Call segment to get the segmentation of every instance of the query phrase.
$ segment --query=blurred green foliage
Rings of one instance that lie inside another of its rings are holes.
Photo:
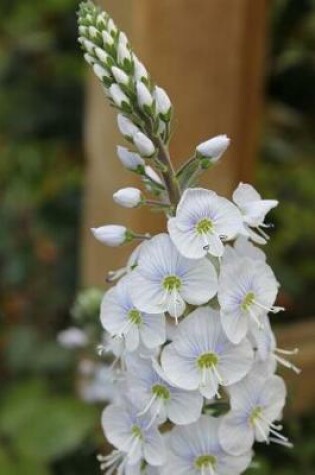
[[[94,455],[102,441],[99,427],[99,410],[79,401],[75,396],[75,386],[77,355],[57,345],[54,335],[70,321],[69,309],[74,299],[77,285],[78,238],[80,222],[83,166],[81,146],[81,123],[83,116],[84,87],[82,73],[84,66],[76,40],[76,0],[1,0],[0,7],[0,241],[0,299],[2,320],[0,373],[5,383],[0,385],[0,473],[6,475],[95,475],[100,472]],[[274,0],[271,18],[272,39],[267,74],[267,108],[261,160],[258,172],[258,186],[264,196],[277,197],[282,204],[273,216],[276,226],[269,246],[271,259],[280,279],[293,315],[311,316],[313,301],[308,298],[315,282],[315,268],[310,258],[314,253],[314,221],[315,179],[313,162],[315,153],[314,127],[315,123],[315,5],[313,0]],[[259,448],[258,459],[261,466],[247,474],[268,475],[313,474],[315,448],[314,417],[303,420],[291,420],[287,431],[296,443],[296,449],[290,452],[281,448]],[[75,322],[91,325],[99,299],[99,291],[93,290],[81,295],[73,311]]]
[[[268,101],[263,140],[262,157],[258,171],[259,188],[264,196],[279,198],[280,204],[273,214],[276,229],[268,246],[271,261],[281,282],[285,300],[293,317],[311,317],[314,313],[314,304],[309,295],[315,287],[315,267],[313,258],[315,254],[315,222],[314,218],[315,206],[315,132],[315,0],[274,0],[271,18],[271,42],[270,55],[267,72],[266,92]]]

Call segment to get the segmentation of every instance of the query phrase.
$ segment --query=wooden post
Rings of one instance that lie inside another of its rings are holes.
[[[232,145],[219,166],[205,178],[204,184],[228,196],[239,181],[252,179],[256,150],[257,127],[260,109],[266,15],[266,0],[161,0],[157,1],[139,0],[104,0],[103,5],[114,16],[117,23],[125,29],[137,53],[152,74],[156,82],[167,90],[175,106],[174,137],[171,148],[175,163],[189,157],[198,143],[220,133],[226,133],[232,138]],[[134,183],[134,178],[122,170],[115,155],[115,145],[124,141],[117,134],[114,114],[107,105],[100,86],[91,76],[88,87],[86,124],[86,149],[88,161],[83,230],[82,279],[84,285],[102,285],[106,271],[123,264],[130,249],[107,249],[93,239],[88,231],[90,227],[110,223],[126,223],[136,230],[154,231],[163,227],[163,218],[142,210],[130,211],[122,210],[112,203],[112,193],[119,187]]]

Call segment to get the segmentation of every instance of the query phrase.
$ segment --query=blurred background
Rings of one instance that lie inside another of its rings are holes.
[[[98,419],[110,388],[94,350],[101,331],[98,325],[98,307],[105,284],[106,271],[124,262],[126,252],[109,253],[90,237],[89,226],[122,221],[153,231],[162,224],[157,219],[118,210],[110,201],[111,194],[128,179],[128,175],[118,167],[114,146],[119,141],[113,114],[105,104],[99,84],[89,76],[76,40],[76,0],[2,0],[0,6],[0,285],[1,327],[0,350],[0,473],[4,475],[92,475],[100,473],[95,455],[104,442]],[[274,446],[257,450],[259,467],[247,473],[261,475],[315,474],[315,468],[314,307],[315,275],[315,166],[315,2],[311,0],[201,1],[196,12],[195,3],[181,0],[153,2],[104,0],[103,5],[109,9],[126,30],[158,82],[170,92],[176,111],[173,151],[176,161],[188,157],[195,144],[217,133],[228,133],[232,138],[231,150],[212,178],[207,176],[204,183],[227,195],[240,180],[252,182],[265,198],[277,198],[281,204],[270,217],[275,226],[266,252],[282,286],[279,299],[288,311],[276,320],[276,329],[282,347],[301,347],[295,362],[304,369],[299,378],[285,371],[291,390],[286,417],[286,430],[295,443],[293,452]],[[72,326],[83,329],[85,333],[60,333]]]

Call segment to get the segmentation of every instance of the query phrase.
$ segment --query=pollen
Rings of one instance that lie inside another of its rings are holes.
[[[128,317],[131,322],[135,325],[140,326],[142,322],[142,317],[140,312],[136,309],[131,309],[128,313]]]
[[[255,298],[255,294],[252,292],[248,292],[244,298],[241,304],[241,306],[242,310],[247,311],[249,308],[254,302]]]
[[[216,463],[216,457],[212,455],[208,454],[206,455],[202,455],[198,457],[195,461],[195,467],[200,470],[200,469],[208,467],[214,467]]]
[[[204,353],[198,358],[197,363],[200,369],[209,368],[213,367],[213,366],[217,365],[218,361],[219,361],[217,355],[213,353]]]
[[[198,234],[206,234],[212,231],[213,231],[213,224],[211,220],[206,218],[204,218],[198,222],[196,226],[196,230]]]
[[[165,278],[163,282],[163,286],[166,291],[170,292],[175,291],[173,290],[179,291],[181,287],[181,280],[175,275],[170,275]]]
[[[158,397],[159,398],[163,398],[161,399],[168,400],[170,397],[170,392],[166,386],[157,384],[152,387],[152,393]]]

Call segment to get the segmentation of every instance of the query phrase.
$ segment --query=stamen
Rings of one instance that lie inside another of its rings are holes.
[[[263,429],[260,423],[259,424],[258,416],[253,422],[254,424],[257,428],[261,434],[267,444],[269,444],[269,440],[267,435]]]
[[[259,226],[256,228],[259,234],[268,241],[270,238],[268,234],[264,232],[263,228],[262,230],[260,226]]]
[[[276,444],[283,446],[287,448],[291,448],[290,449],[294,447],[294,446],[291,442],[287,441],[283,441],[279,439],[272,437],[269,438],[270,442],[278,443]]]
[[[278,348],[274,348],[276,349],[274,351],[280,354],[287,355],[295,355],[299,353],[299,349],[297,348],[292,349],[294,350],[286,350]]]
[[[294,365],[292,363],[285,359],[274,353],[274,356],[277,361],[285,367],[294,371],[296,374],[300,374],[302,370]]]
[[[260,322],[254,311],[249,307],[247,308],[249,309],[247,309],[251,317],[257,325],[258,325],[259,329],[263,330],[264,329],[264,325]]]
[[[142,416],[149,411],[152,406],[156,400],[158,396],[156,395],[158,394],[153,394],[153,395],[150,399],[146,406],[145,406],[143,410],[137,413],[137,416]]]
[[[272,306],[268,307],[262,304],[258,301],[254,299],[252,303],[259,307],[268,312],[277,313],[281,311],[284,311],[285,309],[284,307],[276,306]]]

